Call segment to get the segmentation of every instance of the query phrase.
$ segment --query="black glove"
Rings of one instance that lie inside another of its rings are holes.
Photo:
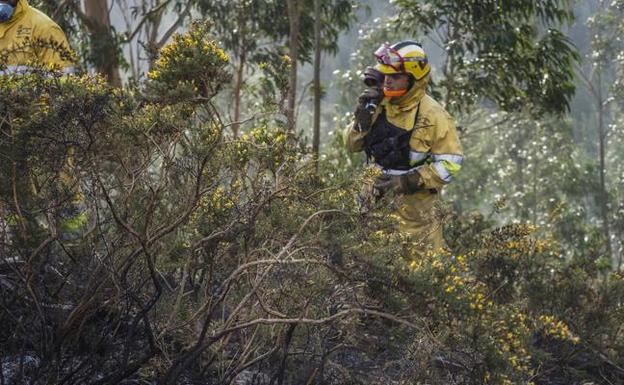
[[[354,128],[357,131],[361,132],[369,130],[372,123],[372,116],[381,98],[381,92],[376,88],[372,87],[366,89],[358,98],[358,104],[354,113],[356,123]]]
[[[396,194],[411,194],[423,189],[423,183],[419,173],[414,171],[413,173],[396,176],[382,175],[377,178],[374,184],[374,188],[383,196],[390,190]]]
[[[398,194],[401,189],[401,176],[394,176],[382,175],[377,177],[374,183],[374,188],[380,197],[385,195],[390,191]]]

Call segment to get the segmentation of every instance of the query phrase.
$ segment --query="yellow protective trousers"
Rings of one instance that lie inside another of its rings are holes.
[[[398,208],[396,212],[399,218],[399,229],[412,237],[412,241],[418,245],[418,250],[423,252],[436,250],[447,247],[443,237],[443,226],[444,216],[441,209],[441,201],[438,193],[432,193],[428,191],[423,191],[408,195],[400,195],[395,198]]]

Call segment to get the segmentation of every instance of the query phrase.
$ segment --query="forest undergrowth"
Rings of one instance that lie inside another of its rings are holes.
[[[0,208],[3,220],[0,249],[0,384],[619,384],[624,383],[624,276],[600,264],[594,255],[567,257],[556,231],[521,223],[500,223],[481,213],[457,213],[448,205],[439,207],[438,214],[444,218],[448,251],[419,254],[416,240],[397,232],[389,199],[364,208],[358,198],[360,187],[374,176],[374,169],[355,169],[335,157],[319,160],[319,170],[303,143],[279,121],[259,119],[239,137],[232,137],[214,99],[231,76],[226,69],[229,59],[200,24],[164,47],[145,84],[138,88],[112,88],[96,75],[67,76],[40,70],[22,76],[5,76],[0,84]],[[79,191],[88,207],[89,223],[81,237],[65,240],[60,234],[57,217]],[[67,184],[68,158],[75,178]]]

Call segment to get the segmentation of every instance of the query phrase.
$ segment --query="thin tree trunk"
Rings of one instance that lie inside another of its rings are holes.
[[[84,0],[85,15],[88,20],[87,26],[91,35],[91,43],[94,54],[98,56],[95,63],[97,72],[103,75],[112,86],[121,86],[121,79],[118,65],[117,48],[112,36],[108,0]]]
[[[301,11],[300,6],[301,5],[299,0],[287,0],[287,4],[289,19],[289,25],[290,29],[289,36],[289,54],[291,62],[289,72],[288,84],[287,105],[286,111],[287,121],[287,128],[289,132],[294,132],[296,127],[295,114],[296,95],[297,75],[297,62],[299,43],[300,15]]]
[[[609,256],[612,256],[612,252],[610,235],[609,216],[609,211],[608,206],[609,200],[606,185],[606,136],[604,124],[604,102],[602,96],[602,86],[600,74],[597,74],[598,78],[598,86],[596,104],[598,116],[599,153],[600,181],[600,207],[603,225],[603,229],[607,242],[606,241],[607,252]]]
[[[540,197],[538,193],[539,177],[539,166],[538,157],[533,155],[532,164],[533,162],[532,173],[532,193],[533,197],[532,212],[532,221],[533,225],[537,227],[538,213],[538,206]],[[539,126],[531,125],[531,135],[532,141],[538,141],[537,137],[540,133]]]
[[[618,270],[621,265],[621,257],[616,261],[615,260],[610,237],[609,208],[609,199],[606,184],[606,141],[607,131],[605,127],[605,103],[602,86],[601,69],[600,68],[595,72],[592,70],[589,75],[584,74],[582,69],[578,71],[592,98],[595,104],[596,112],[598,137],[599,155],[599,181],[600,185],[597,198],[603,227],[603,231],[606,238],[606,251],[612,259],[612,265],[617,261]],[[598,76],[596,82],[594,80],[594,75]]]
[[[147,42],[145,45],[147,52],[147,56],[149,61],[148,68],[151,70],[153,67],[156,59],[158,55],[159,45],[158,32],[160,28],[163,14],[161,10],[148,20],[145,24],[145,30],[147,37]]]
[[[448,51],[444,68],[444,76],[446,83],[446,93],[445,97],[444,106],[448,110],[455,98],[455,89],[454,91],[456,60],[456,51],[452,49]],[[455,41],[457,38],[455,30],[453,28],[455,20],[451,19],[447,27],[447,35],[449,40]]]
[[[525,147],[527,140],[527,127],[531,123],[522,123],[521,129],[515,132],[514,139],[516,146],[509,148],[509,156],[515,166],[515,174],[513,178],[516,187],[515,191],[526,191],[527,187],[527,182],[525,178],[525,173],[527,169],[527,160],[521,154]],[[520,218],[522,222],[528,222],[530,218],[530,212],[529,214],[530,206],[522,204],[518,209]]]
[[[243,77],[244,67],[246,59],[246,51],[244,47],[241,42],[239,57],[239,63],[238,63],[236,80],[234,90],[234,122],[232,125],[232,129],[234,137],[238,137],[240,129],[240,114],[241,96],[241,92],[243,81]]]
[[[313,155],[315,160],[317,172],[319,167],[318,162],[319,157],[320,137],[321,92],[320,72],[321,58],[321,13],[320,0],[314,0],[315,26],[315,48],[314,71],[314,111],[313,134]]]

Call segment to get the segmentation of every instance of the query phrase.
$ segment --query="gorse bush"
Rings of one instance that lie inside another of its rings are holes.
[[[624,281],[620,275],[601,272],[589,259],[564,260],[556,238],[524,224],[498,228],[479,215],[454,216],[447,207],[440,210],[448,220],[447,237],[451,251],[421,255],[415,245],[418,241],[396,231],[389,198],[364,210],[357,198],[361,186],[374,172],[345,173],[341,162],[323,162],[320,175],[304,147],[270,120],[259,122],[238,138],[231,137],[212,100],[228,76],[224,70],[227,58],[200,24],[165,47],[143,90],[110,89],[99,77],[38,73],[3,78],[0,88],[0,158],[0,208],[3,221],[0,267],[0,348],[3,383],[128,384],[302,384],[309,383],[348,384],[398,383],[405,384],[554,384],[622,382]],[[89,212],[89,227],[80,238],[69,241],[59,236],[56,217],[77,194],[82,195]]]
[[[187,96],[194,96],[200,100],[209,99],[215,96],[232,77],[225,71],[225,67],[230,61],[228,55],[210,38],[209,31],[210,25],[206,23],[200,23],[196,22],[185,35],[175,34],[172,43],[165,46],[147,76],[149,80],[148,89],[162,100],[168,97],[174,97],[176,92],[186,92]]]

